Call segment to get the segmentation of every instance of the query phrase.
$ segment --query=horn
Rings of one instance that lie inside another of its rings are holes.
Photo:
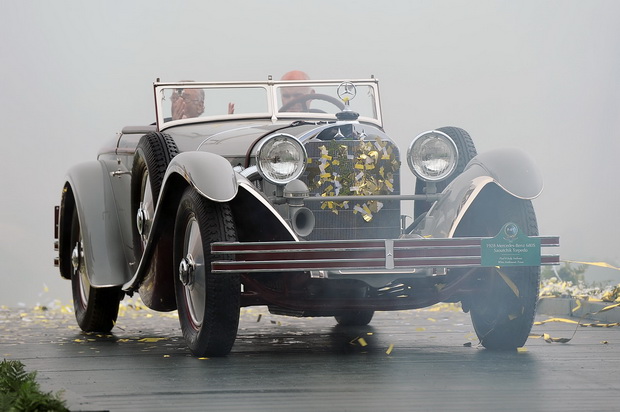
[[[295,207],[291,209],[291,224],[294,231],[301,237],[305,237],[311,234],[315,226],[315,217],[312,211],[305,207]]]

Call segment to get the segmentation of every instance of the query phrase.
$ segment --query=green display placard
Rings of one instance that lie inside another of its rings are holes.
[[[519,228],[515,223],[509,222],[503,226],[499,233],[493,238],[481,240],[481,266],[540,266],[541,260],[541,252],[540,239],[529,237],[521,232]]]

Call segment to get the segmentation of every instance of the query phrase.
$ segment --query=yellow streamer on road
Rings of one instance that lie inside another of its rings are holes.
[[[566,260],[562,260],[562,262],[573,263],[594,266],[602,267],[620,271],[620,268],[616,267],[605,262],[588,262],[578,261]]]

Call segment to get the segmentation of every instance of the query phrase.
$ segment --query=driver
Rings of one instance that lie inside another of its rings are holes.
[[[200,89],[187,88],[185,89],[175,89],[171,98],[172,106],[171,110],[172,112],[172,120],[191,118],[200,116],[204,111],[204,103],[205,95],[204,90]]]
[[[299,86],[292,86],[288,87],[283,87],[280,89],[282,104],[282,106],[286,106],[290,102],[302,96],[315,93],[315,91],[309,87]],[[310,80],[310,77],[304,72],[296,70],[288,72],[282,76],[281,80],[289,81],[298,80]],[[304,102],[297,103],[283,111],[292,112],[305,112],[309,111],[309,106],[311,99]]]

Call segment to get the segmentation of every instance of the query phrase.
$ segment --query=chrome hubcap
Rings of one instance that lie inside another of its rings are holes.
[[[205,261],[202,238],[200,232],[200,228],[196,219],[192,216],[187,223],[183,243],[183,257],[179,265],[179,279],[183,286],[186,304],[191,322],[194,328],[198,330],[202,324],[206,302],[206,292]]]
[[[195,276],[194,277],[196,265],[194,260],[191,254],[189,254],[181,260],[179,267],[179,278],[181,282],[184,286],[188,287],[193,285]]]
[[[79,283],[79,287],[80,299],[83,307],[85,308],[88,301],[88,297],[90,288],[90,284],[86,270],[86,266],[84,260],[83,245],[80,238],[80,241],[76,242],[75,246],[72,252],[71,260],[74,271],[74,275],[76,279]]]
[[[81,250],[81,247],[80,242],[76,242],[75,246],[72,252],[71,260],[74,271],[78,271],[79,269],[83,254]]]
[[[149,211],[145,207],[144,203],[142,201],[139,208],[137,212],[137,217],[136,221],[138,233],[144,238],[148,237],[150,215],[149,217]]]

